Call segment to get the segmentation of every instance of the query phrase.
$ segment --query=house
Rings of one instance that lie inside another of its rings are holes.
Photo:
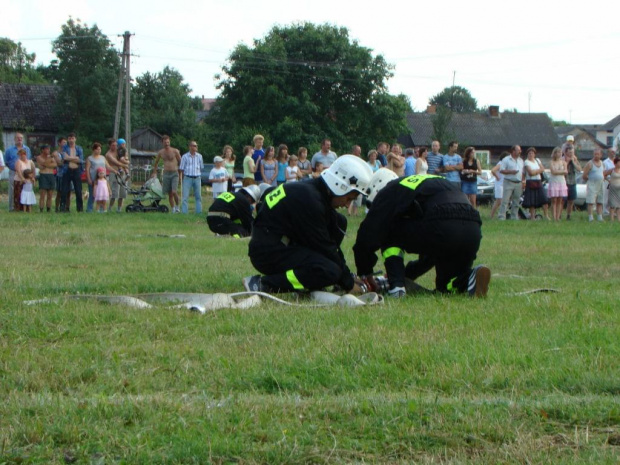
[[[546,113],[531,113],[499,112],[499,107],[492,105],[487,113],[453,113],[447,127],[447,132],[450,138],[459,141],[461,150],[470,145],[475,146],[477,155],[483,162],[488,164],[498,160],[501,153],[509,150],[512,145],[521,145],[523,152],[530,146],[536,147],[539,158],[549,158],[554,147],[558,146],[558,139],[551,120]],[[398,141],[408,147],[413,146],[430,146],[433,139],[433,121],[436,115],[432,106],[425,112],[408,113],[407,118],[409,133],[400,137]]]
[[[600,142],[601,147],[606,148],[611,148],[618,145],[620,134],[620,115],[619,115],[604,124],[592,124],[570,125],[566,126],[566,128],[575,129],[579,129],[588,133],[595,139]]]
[[[31,148],[34,153],[38,153],[38,147],[43,144],[56,145],[56,138],[63,119],[55,112],[55,106],[60,90],[59,86],[49,85],[13,84],[0,83],[0,125],[4,147],[14,146],[14,137],[17,132],[23,133],[25,137],[25,144]]]
[[[574,144],[578,158],[581,160],[590,160],[593,156],[593,152],[595,148],[606,149],[606,145],[596,138],[592,133],[581,127],[572,125],[567,125],[554,128],[558,138],[558,145],[565,143],[568,136],[572,135],[574,139]]]
[[[151,165],[158,152],[162,147],[161,135],[151,128],[147,127],[134,130],[131,136],[131,155],[132,165],[143,167]]]

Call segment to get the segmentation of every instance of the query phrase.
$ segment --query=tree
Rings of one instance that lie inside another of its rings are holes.
[[[46,83],[46,78],[33,66],[36,56],[34,53],[28,53],[21,43],[16,43],[10,39],[6,38],[0,38],[0,82],[7,83],[24,83],[31,84]]]
[[[221,94],[213,111],[207,120],[221,143],[231,143],[238,148],[251,142],[248,134],[259,132],[275,143],[286,143],[292,147],[318,145],[323,137],[331,137],[333,147],[346,151],[354,143],[371,147],[380,139],[393,139],[406,131],[406,113],[411,107],[405,96],[389,96],[385,83],[392,75],[392,68],[381,55],[373,57],[370,50],[349,39],[348,29],[333,26],[301,23],[285,27],[276,26],[263,39],[255,41],[253,47],[238,45],[230,56],[222,75],[216,76]]]
[[[148,126],[162,134],[174,135],[178,134],[188,138],[192,137],[196,124],[195,100],[190,96],[191,90],[188,84],[183,82],[183,76],[173,68],[165,67],[162,72],[154,74],[147,72],[137,78],[133,93],[133,100],[139,126]]]
[[[116,105],[120,59],[116,51],[112,46],[106,35],[102,33],[96,25],[90,27],[79,20],[75,21],[71,18],[61,28],[62,34],[52,43],[54,52],[58,58],[58,84],[62,87],[58,100],[58,111],[62,113],[68,122],[63,130],[74,130],[87,139],[101,141],[113,134],[114,116]]]
[[[439,108],[442,107],[446,108],[456,113],[472,113],[477,111],[477,102],[475,98],[473,98],[468,90],[459,86],[446,87],[443,91],[430,98],[430,104],[435,105]]]

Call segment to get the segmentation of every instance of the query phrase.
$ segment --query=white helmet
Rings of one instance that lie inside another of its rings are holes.
[[[337,158],[329,168],[321,172],[322,178],[332,193],[336,196],[343,196],[354,190],[366,196],[366,190],[370,182],[373,173],[369,165],[359,157],[347,154]]]
[[[259,187],[260,193],[260,197],[262,197],[265,192],[266,191],[270,188],[272,187],[271,184],[266,183],[262,182],[264,183],[260,183],[258,187]]]
[[[260,200],[261,192],[259,186],[255,185],[251,185],[241,188],[254,199],[254,203],[258,202],[259,198]]]
[[[379,168],[373,175],[370,181],[367,191],[368,194],[367,203],[372,203],[380,190],[384,187],[391,181],[398,178],[398,175],[393,171],[389,169],[385,168]]]

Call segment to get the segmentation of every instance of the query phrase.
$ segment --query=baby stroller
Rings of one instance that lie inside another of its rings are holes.
[[[160,181],[157,177],[151,178],[145,182],[141,188],[137,189],[132,188],[129,181],[130,177],[128,174],[124,177],[116,175],[118,180],[125,188],[127,192],[133,196],[133,203],[127,206],[124,210],[128,213],[139,212],[158,212],[167,213],[169,210],[168,206],[158,204],[164,198]]]

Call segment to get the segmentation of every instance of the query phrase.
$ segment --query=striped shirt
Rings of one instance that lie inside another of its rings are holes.
[[[433,174],[442,175],[436,172],[437,169],[443,168],[444,162],[443,156],[441,153],[437,153],[429,152],[427,156],[428,174]]]
[[[189,151],[182,156],[181,161],[179,168],[180,171],[183,171],[184,176],[190,176],[192,177],[201,176],[201,173],[204,168],[203,156],[197,152],[192,156]]]

